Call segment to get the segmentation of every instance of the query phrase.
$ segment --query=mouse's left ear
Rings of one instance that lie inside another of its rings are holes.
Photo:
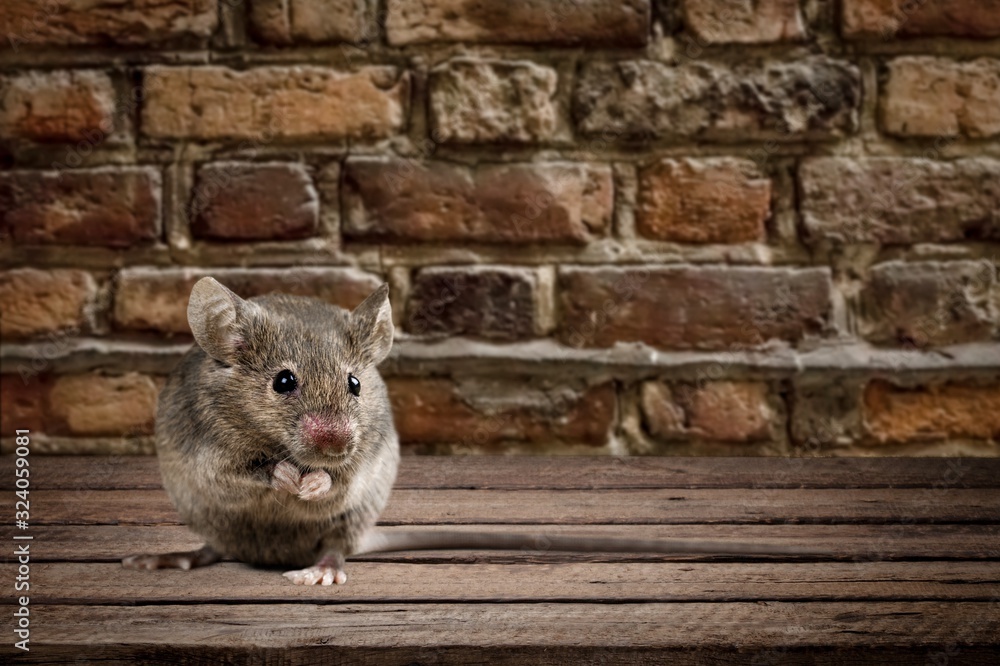
[[[389,284],[382,284],[379,288],[365,299],[351,314],[351,325],[354,338],[362,345],[374,364],[380,363],[388,354],[391,348],[394,334],[394,328],[389,300]]]
[[[209,356],[228,365],[235,364],[237,350],[243,339],[242,331],[256,306],[240,297],[213,278],[205,277],[198,281],[192,289],[188,306],[188,322],[197,343]]]

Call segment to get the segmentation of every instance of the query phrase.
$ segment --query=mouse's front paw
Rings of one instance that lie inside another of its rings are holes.
[[[290,494],[298,495],[301,489],[300,484],[302,477],[300,472],[296,466],[286,461],[282,461],[276,465],[271,478],[271,487],[276,490],[281,490]]]
[[[301,477],[299,498],[308,501],[313,501],[321,499],[329,495],[332,488],[332,479],[326,471],[320,470],[306,474]]]

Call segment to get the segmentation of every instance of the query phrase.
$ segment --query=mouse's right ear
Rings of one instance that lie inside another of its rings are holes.
[[[192,289],[188,305],[188,322],[197,343],[211,357],[230,366],[235,362],[237,349],[242,342],[242,328],[251,315],[255,306],[241,298],[212,277],[205,277],[198,281]]]
[[[378,364],[388,355],[393,342],[394,328],[389,297],[389,284],[384,283],[364,300],[351,314],[353,333],[373,363]]]

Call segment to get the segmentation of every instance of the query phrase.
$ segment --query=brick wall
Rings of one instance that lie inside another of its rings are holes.
[[[997,0],[619,0],[180,0],[108,2],[6,0],[0,7],[0,280],[3,446],[9,452],[14,428],[32,428],[37,448],[55,452],[150,452],[157,391],[190,340],[184,312],[189,288],[202,275],[213,275],[246,297],[279,289],[353,306],[381,281],[389,281],[399,339],[386,368],[402,438],[410,450],[775,455],[998,455],[1000,448],[1000,5]]]

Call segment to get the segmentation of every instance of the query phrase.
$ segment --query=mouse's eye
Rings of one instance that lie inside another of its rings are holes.
[[[282,394],[288,393],[294,391],[297,387],[298,381],[292,371],[285,369],[278,373],[275,377],[272,386],[275,392]]]
[[[348,379],[348,388],[351,394],[355,396],[360,396],[361,385],[359,380],[353,375],[349,374]]]

